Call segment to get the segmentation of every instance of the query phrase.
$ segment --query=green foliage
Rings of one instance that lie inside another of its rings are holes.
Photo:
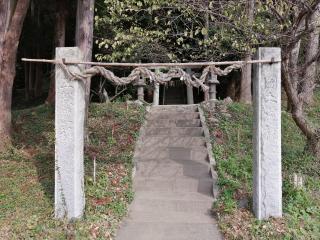
[[[205,50],[203,44],[203,39],[206,32],[202,18],[197,16],[185,5],[176,0],[164,1],[166,0],[125,1],[114,0],[110,1],[100,1],[101,7],[97,9],[96,24],[96,31],[99,37],[96,43],[98,44],[100,53],[96,56],[98,60],[118,61],[174,61],[183,59],[189,56],[192,58],[199,58],[198,54]]]
[[[150,61],[148,62],[211,60],[237,58],[261,45],[268,46],[276,44],[278,36],[285,27],[289,29],[290,21],[285,18],[283,25],[277,23],[272,9],[277,9],[280,13],[286,11],[292,5],[281,2],[277,3],[256,1],[253,21],[250,22],[246,13],[247,9],[246,1],[228,1],[218,6],[214,0],[207,3],[199,3],[177,0],[150,0],[138,1],[130,0],[122,1],[116,0],[106,1],[100,0],[97,5],[99,6],[96,10],[95,29],[97,38],[96,43],[99,48],[99,52],[96,56],[98,60],[117,61]]]

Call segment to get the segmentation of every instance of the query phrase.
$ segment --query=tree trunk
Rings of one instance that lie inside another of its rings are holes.
[[[43,65],[41,64],[36,64],[35,67],[35,75],[34,90],[34,94],[35,98],[40,97],[42,95],[42,91],[43,73]],[[41,56],[38,52],[37,57],[39,60],[41,57]]]
[[[312,123],[308,121],[303,110],[303,106],[304,104],[303,99],[300,98],[298,94],[297,89],[295,89],[295,84],[293,84],[290,72],[293,70],[290,67],[289,60],[283,60],[282,65],[282,77],[285,91],[291,106],[291,113],[294,121],[299,128],[306,137],[307,139],[307,143],[310,149],[315,155],[320,160],[320,129],[315,129]]]
[[[320,157],[320,129],[317,129],[316,132],[318,133],[314,135],[313,138],[312,138],[307,142],[309,143],[310,149],[314,154],[319,161]]]
[[[56,4],[57,4],[56,24],[55,29],[55,39],[54,43],[55,47],[63,47],[65,46],[66,34],[66,24],[68,13],[68,7],[67,9],[68,0],[57,0]],[[53,105],[55,101],[55,76],[56,75],[52,74],[50,80],[50,84],[48,96],[46,100],[47,105],[48,104]],[[54,52],[53,56],[54,54],[55,56],[55,50]]]
[[[241,74],[241,83],[240,98],[240,102],[248,104],[251,104],[252,102],[252,94],[251,90],[252,80],[252,66],[251,64],[247,64],[243,66]],[[248,54],[247,52],[246,58],[245,56],[244,61],[251,61],[252,59],[251,54]]]
[[[3,52],[2,54],[3,48],[4,38],[9,26],[12,16],[13,12],[16,2],[16,0],[8,0],[4,1],[2,0],[0,3],[0,56],[2,56]],[[0,70],[1,72],[1,68]]]
[[[320,129],[317,129],[313,128],[312,123],[307,120],[302,108],[303,104],[302,100],[298,105],[293,108],[292,113],[293,118],[295,122],[307,138],[307,143],[309,150],[318,158],[316,159],[320,159]]]
[[[319,3],[315,11],[311,16],[309,20],[309,28],[313,29],[309,34],[306,49],[306,62],[310,62],[316,55],[319,49],[319,45],[320,23],[320,3]],[[315,86],[317,71],[317,61],[313,61],[312,63],[307,66],[304,77],[305,79],[304,83],[302,87],[303,87],[306,94],[305,95],[304,101],[307,105],[308,104],[312,103],[313,101],[314,94],[313,94]]]
[[[84,61],[91,61],[92,59],[93,36],[94,12],[94,6],[95,0],[78,0],[77,13],[76,34],[75,41],[76,39],[76,44],[81,50],[84,56]],[[88,79],[86,83],[86,101],[87,105],[89,104],[90,92],[91,79]],[[85,67],[90,67],[89,65]]]
[[[315,17],[315,13],[311,11],[306,14],[300,14],[303,10],[297,9],[294,21],[296,23],[289,36],[288,44],[283,44],[282,55],[282,81],[288,100],[288,105],[290,105],[290,110],[294,121],[301,131],[306,137],[308,146],[318,159],[320,158],[320,129],[317,129],[312,122],[308,120],[305,110],[305,100],[314,90],[314,86],[309,82],[311,78],[307,78],[308,68],[311,72],[314,70],[313,65],[317,60],[316,57],[319,53],[319,36],[312,36],[317,28],[311,27],[311,33],[309,32],[310,28],[309,20]],[[303,44],[304,32],[310,33],[310,38],[308,39],[307,44]],[[316,4],[312,10],[318,12],[319,3]],[[299,59],[300,52],[305,53],[305,58]],[[314,78],[312,78],[313,84],[314,82]],[[314,21],[311,25],[316,23]]]
[[[75,39],[76,43],[76,46],[78,46],[82,52],[84,57],[83,61],[91,61],[92,59],[93,38],[94,16],[94,6],[95,0],[78,0],[77,12],[76,35]],[[85,128],[85,143],[88,139],[88,131],[87,127],[88,117],[88,112],[90,101],[91,78],[87,78],[85,85],[85,102],[86,106],[85,123],[84,122]],[[91,66],[85,66],[87,68]]]
[[[236,98],[236,82],[234,78],[233,78],[231,79],[230,79],[227,87],[226,96],[231,98],[234,102]]]
[[[35,64],[31,62],[29,64],[29,70],[28,81],[29,79],[28,86],[28,92],[30,99],[33,99],[34,97],[33,87],[34,79],[34,68]]]
[[[28,90],[29,86],[29,82],[28,78],[29,74],[29,70],[28,68],[29,64],[28,62],[24,62],[24,72],[25,88],[25,100],[28,101],[29,99],[29,92]],[[24,54],[25,56],[27,55],[25,54]]]
[[[36,11],[36,18],[37,34],[36,38],[38,43],[35,48],[36,56],[36,58],[40,59],[42,55],[43,50],[43,44],[42,46],[43,40],[43,33],[40,20],[40,13],[41,9],[40,6],[37,6]],[[34,80],[35,78],[34,85],[34,94],[35,98],[40,97],[42,93],[43,72],[43,65],[41,64],[36,64],[35,67],[35,75]]]
[[[247,64],[242,67],[241,82],[240,101],[244,103],[251,104],[252,102],[252,94],[251,90],[252,80],[252,64]],[[247,0],[247,4],[248,24],[251,30],[251,28],[254,17],[254,0]],[[244,61],[252,61],[251,46],[249,46],[249,50],[246,53],[246,55]]]
[[[2,48],[4,37],[6,31],[7,25],[8,19],[7,21],[7,16],[9,12],[8,10],[9,6],[9,1],[1,1],[0,4],[0,52],[2,49]],[[0,53],[1,55],[1,52]]]
[[[3,150],[8,142],[10,141],[11,119],[12,88],[15,76],[16,66],[15,67],[16,61],[17,51],[24,20],[29,6],[30,0],[18,0],[16,7],[9,26],[4,38],[0,59],[0,125],[0,150]]]

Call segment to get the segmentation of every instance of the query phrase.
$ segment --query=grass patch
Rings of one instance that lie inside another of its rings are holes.
[[[272,219],[265,221],[259,221],[254,218],[251,208],[252,204],[252,169],[253,165],[252,126],[252,110],[251,106],[234,103],[226,105],[220,101],[214,113],[205,108],[213,144],[213,150],[217,163],[217,170],[219,177],[218,184],[222,193],[213,208],[218,215],[220,227],[225,235],[226,239],[320,239],[320,162],[306,150],[305,138],[297,127],[288,113],[283,110],[282,119],[282,148],[283,170],[283,201],[284,217],[280,219]],[[307,112],[314,122],[319,122],[320,93],[316,93],[316,103]],[[304,187],[298,190],[292,185],[293,173],[302,174],[304,181]],[[209,119],[216,119],[214,122]]]
[[[84,219],[73,223],[69,223],[65,221],[57,221],[53,219],[54,183],[54,112],[53,108],[46,106],[17,111],[13,112],[13,146],[6,152],[0,155],[0,239],[111,239],[122,217],[126,215],[128,203],[132,200],[133,196],[131,179],[132,169],[132,160],[135,142],[141,125],[144,119],[145,108],[135,106],[128,106],[124,103],[114,103],[110,104],[94,104],[90,106],[89,128],[89,141],[85,150],[85,175],[86,209]],[[93,157],[97,162],[97,181],[93,184]]]

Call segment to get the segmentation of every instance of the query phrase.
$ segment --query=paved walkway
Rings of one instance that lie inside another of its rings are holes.
[[[129,209],[129,216],[125,219],[117,233],[117,240],[211,240],[222,239],[215,220],[211,215],[210,211],[213,201],[212,187],[214,181],[209,173],[208,156],[198,111],[195,105],[187,106],[163,106],[153,107],[147,118],[146,127],[141,137],[135,156],[137,170],[134,180],[135,197]]]

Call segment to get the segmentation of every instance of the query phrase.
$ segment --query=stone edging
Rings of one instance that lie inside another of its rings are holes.
[[[214,179],[213,187],[213,191],[214,199],[217,200],[219,193],[219,189],[217,183],[218,176],[216,171],[215,170],[216,162],[214,158],[213,153],[210,137],[210,133],[206,123],[205,116],[203,111],[200,105],[198,105],[198,109],[200,117],[201,124],[204,132],[205,142],[206,140],[206,146],[208,154],[208,158],[210,167],[210,171],[212,178],[213,179]]]
[[[139,131],[139,136],[137,141],[136,142],[134,150],[133,161],[134,167],[133,165],[132,174],[132,180],[135,176],[137,168],[137,164],[135,158],[136,160],[136,154],[141,147],[142,141],[142,136],[144,136],[146,126],[147,122],[147,115],[150,113],[151,107],[149,106],[146,107],[146,112],[144,122],[141,127]]]

